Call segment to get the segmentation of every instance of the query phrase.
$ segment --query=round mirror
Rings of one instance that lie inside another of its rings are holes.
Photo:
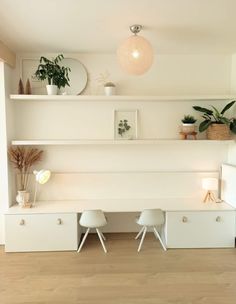
[[[65,58],[61,61],[60,65],[65,66],[63,67],[68,67],[72,70],[69,73],[69,77],[70,81],[69,82],[70,86],[67,86],[60,91],[64,92],[69,95],[79,95],[85,88],[87,84],[88,78],[87,72],[84,66],[79,60],[71,58]]]

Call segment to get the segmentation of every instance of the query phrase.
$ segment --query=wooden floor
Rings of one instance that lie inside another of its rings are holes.
[[[154,304],[188,304],[192,303],[211,304],[236,304],[236,249],[186,250],[169,250],[165,253],[152,235],[148,235],[142,251],[138,254],[136,251],[138,242],[133,239],[134,234],[108,234],[106,243],[109,252],[104,254],[95,235],[90,235],[80,254],[75,252],[23,253],[5,253],[4,248],[0,246],[0,304],[30,303],[41,304],[51,303],[64,304],[77,303],[88,304],[92,303],[99,304],[145,304],[149,303]]]

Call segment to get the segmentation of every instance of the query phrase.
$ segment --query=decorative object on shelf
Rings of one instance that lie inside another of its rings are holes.
[[[30,81],[28,77],[26,84],[25,91],[26,96],[27,95],[31,95],[32,93],[32,91]]]
[[[23,93],[24,95],[24,87],[22,79],[20,78],[18,86],[18,94],[22,95]]]
[[[65,57],[61,54],[51,60],[50,60],[45,57],[42,56],[40,59],[40,63],[35,73],[36,78],[42,81],[46,80],[47,78],[48,82],[48,85],[46,86],[48,95],[57,95],[58,91],[61,87],[70,86],[69,81],[70,81],[69,76],[69,72],[72,70],[68,67],[60,66],[59,64],[64,58]]]
[[[137,139],[138,137],[138,133],[137,135],[138,129],[137,123],[138,119],[138,110],[115,110],[114,113],[114,139]]]
[[[51,172],[49,170],[45,170],[43,169],[39,171],[33,171],[33,172],[35,176],[35,188],[34,199],[33,204],[35,204],[36,200],[37,192],[38,188],[38,184],[44,185],[43,184],[47,183],[51,176]]]
[[[183,119],[181,120],[182,122],[181,131],[180,133],[181,139],[187,140],[185,139],[192,139],[196,140],[197,138],[196,139],[197,132],[195,132],[195,124],[196,120],[193,116],[189,115],[185,115]]]
[[[29,203],[30,193],[25,190],[19,191],[21,190],[19,190],[16,197],[16,201],[20,206],[24,208],[25,207],[29,207],[29,209],[32,205],[33,204]]]
[[[87,71],[85,67],[79,60],[72,58],[65,58],[60,62],[65,66],[67,66],[70,70],[70,74],[69,78],[70,86],[64,87],[60,90],[61,92],[60,91],[61,94],[65,93],[68,95],[78,95],[82,93],[85,89],[87,85],[88,81],[88,75]]]
[[[130,26],[130,30],[133,35],[126,39],[117,50],[118,60],[122,69],[129,74],[137,75],[141,75],[148,71],[151,66],[153,62],[153,50],[151,45],[146,39],[141,36],[136,35],[142,30],[143,26],[135,24],[135,25]]]
[[[227,140],[231,138],[231,136],[230,129],[235,135],[236,133],[236,118],[232,117],[233,118],[228,118],[224,116],[225,112],[227,111],[234,105],[235,101],[232,101],[226,105],[222,110],[221,112],[213,106],[211,106],[213,110],[205,108],[197,106],[192,107],[197,111],[204,113],[202,116],[204,119],[204,121],[200,123],[199,127],[199,131],[202,132],[206,130],[207,132],[207,139],[214,140]]]
[[[218,189],[218,179],[216,178],[203,178],[202,181],[202,188],[205,190],[207,190],[207,192],[205,196],[203,201],[204,203],[209,202],[216,202],[216,199],[214,195],[213,191],[217,191]]]
[[[17,188],[19,188],[16,200],[22,207],[31,207],[31,203],[29,203],[29,194],[28,189],[30,173],[30,168],[38,162],[41,161],[42,157],[43,151],[35,148],[27,148],[18,146],[16,147],[10,147],[8,150],[9,159],[11,163],[12,163],[19,173],[19,187],[17,184]]]
[[[186,133],[190,133],[195,132],[195,122],[197,121],[194,117],[194,116],[189,115],[185,115],[183,119],[181,120],[182,122],[182,129],[181,127],[182,132]]]
[[[181,130],[180,135],[181,139],[186,140],[191,139],[195,140],[197,139],[196,134],[197,136],[197,132],[193,131],[195,132],[182,132]]]
[[[110,82],[108,82],[104,84],[104,91],[106,96],[110,96],[115,95],[116,91],[116,87],[114,83]]]

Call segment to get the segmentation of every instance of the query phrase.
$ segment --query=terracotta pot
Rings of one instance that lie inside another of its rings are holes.
[[[229,126],[225,124],[220,124],[212,123],[208,128],[206,132],[207,134],[207,139],[212,140],[227,140],[231,139],[231,132]]]

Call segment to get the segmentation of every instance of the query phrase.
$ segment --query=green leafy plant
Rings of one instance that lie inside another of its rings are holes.
[[[55,85],[60,89],[61,87],[70,86],[69,83],[70,79],[69,78],[69,72],[72,70],[68,67],[60,66],[60,62],[65,57],[61,54],[51,60],[50,60],[45,57],[42,56],[40,59],[40,63],[35,73],[36,78],[42,81],[46,80],[47,78],[49,86],[50,85]]]
[[[131,126],[128,124],[128,120],[124,119],[125,120],[120,120],[119,124],[118,125],[118,134],[122,136],[123,136],[124,133],[130,130]]]
[[[202,117],[204,118],[204,121],[200,123],[199,127],[199,131],[202,132],[206,130],[211,124],[225,124],[229,126],[231,131],[236,134],[236,118],[228,118],[224,116],[225,112],[227,111],[234,105],[235,101],[233,101],[229,103],[220,111],[213,106],[211,106],[213,110],[197,106],[192,106],[195,110],[200,112],[203,113]]]
[[[181,119],[182,123],[187,124],[193,124],[197,121],[194,117],[194,116],[189,115],[185,115],[183,119],[182,120]]]

